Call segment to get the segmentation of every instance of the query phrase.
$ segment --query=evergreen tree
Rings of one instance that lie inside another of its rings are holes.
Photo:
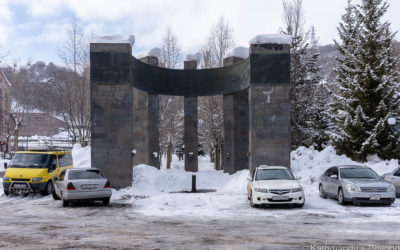
[[[397,60],[393,56],[393,42],[394,34],[390,32],[390,23],[380,21],[388,9],[388,4],[381,0],[362,0],[361,5],[354,6],[349,2],[338,29],[341,42],[335,42],[337,48],[341,55],[338,59],[338,65],[336,69],[338,88],[337,92],[333,95],[335,102],[332,106],[333,120],[337,127],[332,137],[335,148],[339,154],[344,154],[355,160],[364,161],[369,154],[376,154],[380,157],[386,159],[395,157],[400,158],[398,136],[393,131],[387,121],[391,117],[397,117],[399,110],[398,83],[396,79],[398,75],[396,68]]]

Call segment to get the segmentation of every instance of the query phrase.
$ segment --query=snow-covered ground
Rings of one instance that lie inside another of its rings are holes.
[[[112,202],[120,204],[130,204],[136,213],[151,216],[193,216],[201,218],[211,217],[224,218],[232,218],[236,216],[251,217],[270,215],[284,217],[294,215],[298,216],[310,214],[328,216],[337,220],[361,220],[400,221],[400,203],[398,199],[391,207],[358,206],[339,206],[335,200],[330,199],[324,200],[318,196],[317,179],[328,167],[339,164],[360,164],[342,156],[338,156],[332,147],[328,147],[321,152],[308,148],[301,147],[291,153],[291,164],[294,175],[301,178],[301,183],[306,193],[306,203],[303,209],[279,209],[275,208],[259,209],[250,208],[247,198],[247,192],[246,188],[249,171],[245,170],[231,175],[213,169],[208,157],[199,157],[199,172],[193,173],[184,171],[183,161],[179,161],[174,154],[171,169],[165,169],[165,159],[163,159],[163,166],[161,170],[145,165],[140,165],[133,168],[133,183],[131,187],[120,190],[113,190]],[[370,167],[380,174],[390,172],[398,166],[397,160],[385,161],[381,160],[376,157],[371,157],[366,165]],[[76,144],[73,149],[74,167],[90,167],[90,147],[83,148]],[[197,189],[213,189],[217,191],[208,193],[175,193],[184,190],[191,190],[191,177],[194,173],[197,177]],[[1,184],[0,192],[3,193]],[[53,202],[49,197],[49,202]]]

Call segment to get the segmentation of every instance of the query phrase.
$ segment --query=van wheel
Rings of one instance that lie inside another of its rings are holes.
[[[9,195],[9,191],[5,189],[4,188],[4,193],[7,197]]]
[[[54,188],[53,185],[52,181],[48,181],[48,183],[47,183],[45,188],[44,191],[41,192],[42,195],[46,196],[52,194]]]

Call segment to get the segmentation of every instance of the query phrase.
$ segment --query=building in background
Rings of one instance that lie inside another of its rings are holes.
[[[4,73],[0,70],[0,150],[2,153],[4,147],[7,142],[5,132],[5,127],[6,117],[9,113],[10,111],[11,99],[11,84],[6,77]]]

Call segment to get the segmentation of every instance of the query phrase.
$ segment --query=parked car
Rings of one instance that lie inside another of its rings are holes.
[[[393,171],[390,173],[384,174],[383,177],[385,180],[390,182],[395,186],[396,192],[396,196],[400,198],[400,167],[398,168],[397,168]]]
[[[5,165],[6,171],[3,178],[3,186],[5,195],[14,194],[41,192],[44,196],[52,193],[54,184],[52,180],[55,177],[59,176],[62,171],[68,168],[72,168],[73,166],[72,156],[70,151],[61,151],[41,148],[33,150],[21,151],[16,152],[9,165]]]
[[[81,200],[98,200],[102,201],[104,205],[108,205],[112,194],[110,181],[106,178],[104,176],[99,169],[95,168],[87,168],[83,169],[68,169],[62,172],[59,177],[55,178],[55,186],[53,194],[53,198],[56,200],[62,200],[64,207],[69,205],[71,202]]]
[[[319,185],[319,195],[323,198],[331,197],[337,199],[339,203],[343,205],[349,202],[356,204],[368,203],[390,205],[395,201],[395,189],[393,185],[379,177],[373,170],[367,167],[359,166],[346,165],[342,166],[335,166],[326,170],[320,178]]]
[[[252,207],[259,205],[284,204],[291,204],[302,208],[305,202],[303,189],[297,180],[288,168],[280,166],[266,166],[262,165],[256,169],[252,177],[249,177],[247,186],[248,192],[248,198]]]

